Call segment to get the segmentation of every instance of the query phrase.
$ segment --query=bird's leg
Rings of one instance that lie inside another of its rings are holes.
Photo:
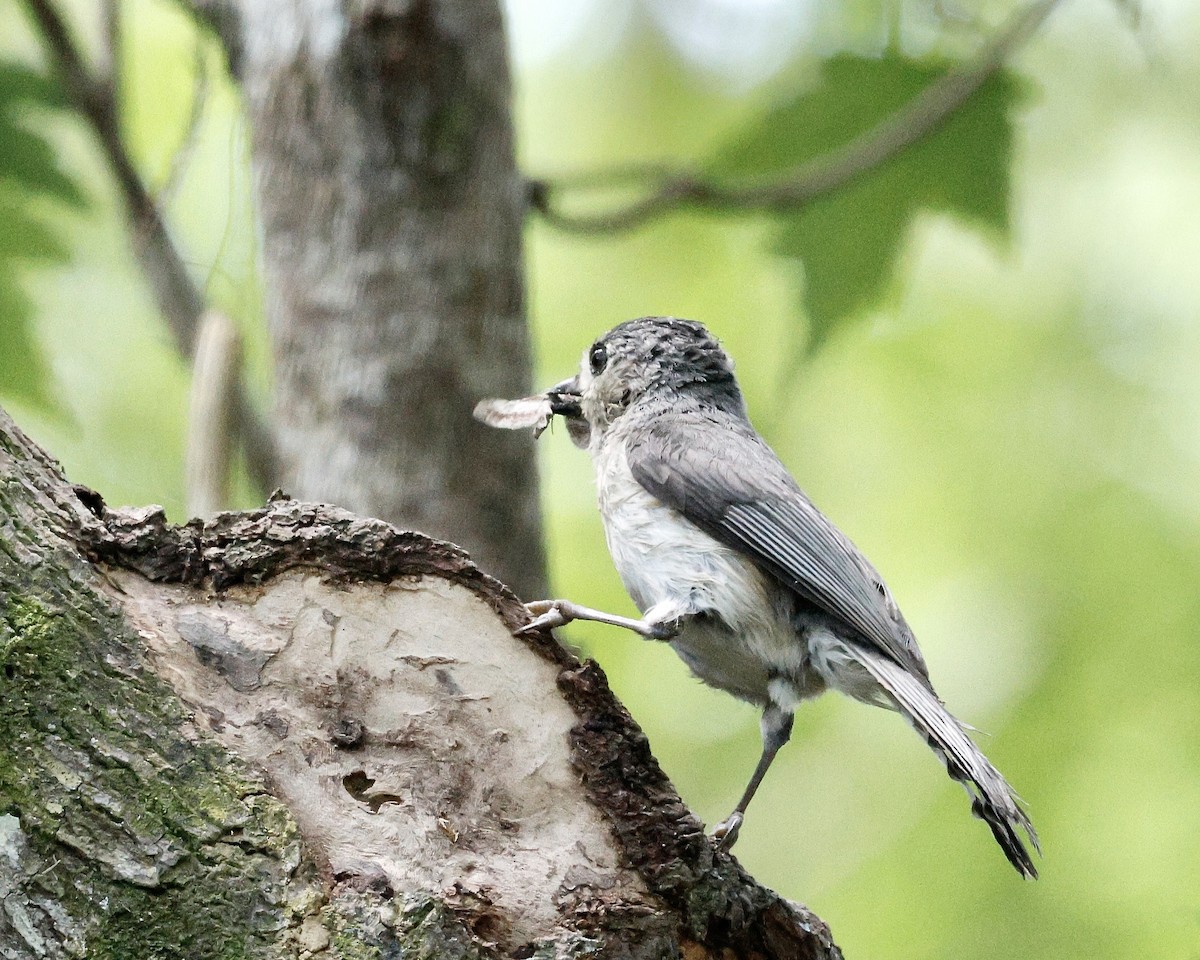
[[[607,613],[579,605],[567,600],[558,599],[531,602],[525,605],[533,619],[517,632],[524,633],[561,626],[574,620],[590,620],[626,628],[637,633],[647,639],[668,640],[677,635],[682,627],[682,615],[666,618],[654,616],[656,610],[652,610],[641,620]]]
[[[735,842],[747,808],[778,751],[790,738],[793,722],[793,714],[772,704],[767,707],[762,717],[760,725],[763,747],[759,761],[741,799],[732,813],[714,829],[713,834],[719,849],[728,850]]]

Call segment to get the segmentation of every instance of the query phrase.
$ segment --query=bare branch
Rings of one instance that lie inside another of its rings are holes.
[[[122,0],[103,0],[101,15],[102,49],[103,61],[101,68],[105,84],[110,92],[109,98],[113,106],[113,121],[118,130],[120,126],[121,94],[121,67],[123,47],[122,20]]]
[[[190,276],[157,204],[138,174],[119,134],[115,87],[94,77],[85,63],[54,0],[25,0],[69,99],[92,128],[124,198],[131,223],[135,253],[153,289],[161,311],[180,354],[189,361],[193,360],[198,328],[206,304],[204,294]],[[274,483],[274,456],[271,436],[250,403],[240,374],[234,381],[232,402],[250,473],[262,490],[269,490]],[[116,57],[120,46],[110,37],[109,50]],[[119,66],[114,62],[108,65],[110,78],[115,77]],[[109,19],[111,33],[115,17]]]
[[[156,205],[141,180],[120,138],[111,88],[96,80],[89,72],[56,5],[50,0],[26,0],[69,98],[93,129],[109,163],[126,202],[132,224],[135,251],[153,287],[158,301],[180,353],[189,359],[192,355],[198,322],[204,307],[203,295],[190,278]]]
[[[241,338],[231,321],[220,312],[209,310],[203,318],[197,343],[190,394],[186,452],[185,485],[188,516],[207,518],[224,509],[229,509],[238,376],[241,365]]]
[[[555,195],[570,189],[613,187],[629,179],[628,168],[609,176],[596,174],[559,181],[537,180],[530,183],[530,203],[553,227],[579,233],[609,233],[630,230],[676,210],[688,207],[710,210],[794,210],[840,187],[861,174],[875,168],[936,131],[982,87],[1038,29],[1062,0],[1037,0],[1020,12],[967,64],[946,74],[893,114],[842,147],[794,168],[782,177],[763,178],[735,184],[717,182],[692,173],[679,173],[661,178],[654,192],[621,208],[597,214],[574,214],[562,211],[555,202]]]

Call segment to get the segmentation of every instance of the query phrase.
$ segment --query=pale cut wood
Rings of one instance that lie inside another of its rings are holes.
[[[0,957],[424,957],[840,958],[820,920],[756,884],[728,855],[718,853],[654,761],[644,736],[613,697],[597,664],[579,662],[548,634],[513,636],[527,616],[517,598],[454,546],[334,508],[280,499],[260,510],[171,526],[160,508],[110,510],[95,492],[67,484],[55,463],[0,414]]]

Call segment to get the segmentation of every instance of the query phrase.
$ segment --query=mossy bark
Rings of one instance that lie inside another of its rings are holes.
[[[548,634],[518,640],[511,632],[525,617],[518,600],[453,546],[333,509],[281,500],[257,511],[172,528],[157,509],[110,511],[94,492],[67,484],[56,465],[0,412],[0,957],[224,958],[775,957],[840,957],[821,921],[754,883],[731,857],[716,852],[654,761],[644,737],[611,694],[597,665],[579,663]]]
[[[285,808],[269,795],[261,776],[211,741],[188,736],[189,715],[172,690],[145,667],[139,640],[98,586],[98,576],[79,551],[78,538],[100,523],[48,459],[14,430],[0,412],[0,864],[0,955],[5,957],[84,956],[99,958],[273,956],[322,905],[318,887],[301,859],[299,835]]]

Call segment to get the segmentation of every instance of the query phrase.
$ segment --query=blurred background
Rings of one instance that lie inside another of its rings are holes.
[[[661,312],[706,322],[734,356],[753,418],[815,501],[859,544],[888,579],[922,645],[940,693],[1026,800],[1046,851],[1039,883],[1021,883],[923,743],[894,715],[829,697],[801,709],[794,734],[752,806],[735,852],[755,877],[824,917],[848,957],[1197,958],[1200,948],[1200,10],[1191,0],[1066,1],[955,120],[960,128],[797,216],[738,211],[674,214],[628,232],[571,234],[531,214],[526,229],[527,295],[539,387],[571,375],[590,340],[622,319]],[[528,175],[550,179],[595,172],[604,189],[569,190],[562,201],[578,214],[615,208],[640,195],[644,177],[604,174],[657,166],[735,174],[775,172],[836,146],[990,41],[1017,6],[928,0],[507,0],[520,165]],[[184,520],[183,453],[189,376],[130,249],[124,209],[86,127],[28,90],[44,56],[21,3],[0,1],[0,144],[26,151],[0,171],[0,405],[63,462],[68,474],[118,504],[159,502]],[[218,45],[169,0],[128,0],[121,62],[124,136],[139,170],[154,189],[193,276],[244,333],[252,387],[265,397],[270,374],[246,121]],[[695,682],[668,649],[598,625],[571,625],[564,636],[601,663],[686,801],[711,826],[735,803],[759,753],[757,712]],[[587,457],[557,429],[538,441],[553,593],[608,610],[633,613],[605,551]],[[92,3],[67,5],[86,45],[100,35]],[[242,477],[235,503],[252,507],[262,499]]]

